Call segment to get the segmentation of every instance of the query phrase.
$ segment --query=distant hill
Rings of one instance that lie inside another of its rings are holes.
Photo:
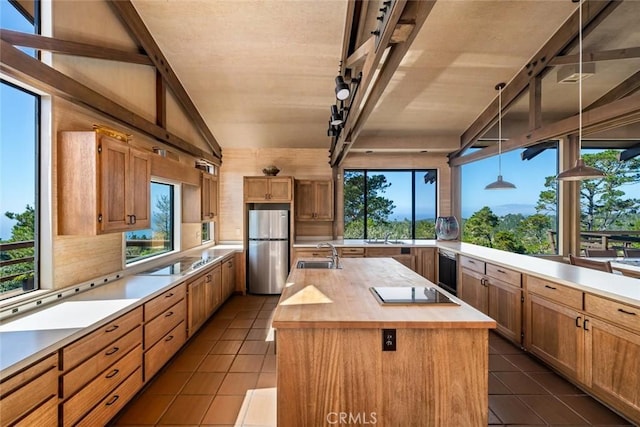
[[[489,206],[494,214],[500,217],[504,216],[508,214],[521,214],[527,216],[531,215],[536,213],[535,209],[535,205],[525,204],[517,204],[506,204],[493,206]],[[481,207],[474,209],[463,209],[463,217],[468,218],[474,213],[480,209]]]

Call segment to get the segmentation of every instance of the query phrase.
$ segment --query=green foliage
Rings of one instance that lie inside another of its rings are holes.
[[[344,176],[344,208],[345,238],[364,238],[363,218],[365,217],[365,186],[364,173],[357,171],[345,171]],[[387,182],[385,175],[368,175],[366,183],[367,213],[368,222],[367,226],[371,233],[370,226],[377,227],[389,224],[389,217],[393,212],[395,206],[392,201],[383,196],[386,190],[391,184]]]
[[[4,243],[29,241],[33,241],[35,236],[35,209],[27,204],[24,212],[20,213],[9,212],[5,212],[5,216],[10,219],[16,221],[12,228],[11,237],[7,240],[1,241]],[[25,285],[34,280],[34,262],[30,261],[0,267],[0,277],[10,276],[21,273],[24,273],[8,281],[0,282],[0,293],[21,288]],[[4,260],[17,259],[33,257],[35,253],[34,246],[29,248],[17,249],[0,253],[0,258]]]
[[[471,216],[465,223],[464,227],[463,240],[467,242],[489,247],[493,247],[493,236],[499,223],[499,218],[493,213],[489,207],[485,206]]]

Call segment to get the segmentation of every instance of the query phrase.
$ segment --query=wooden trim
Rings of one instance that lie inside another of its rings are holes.
[[[133,5],[130,0],[119,0],[117,1],[109,1],[109,4],[119,17],[126,28],[128,28],[134,39],[140,43],[151,59],[184,110],[205,141],[211,148],[215,156],[221,159],[221,148],[187,93],[172,69],[169,63],[158,46]]]
[[[116,61],[153,66],[153,63],[146,54],[124,51],[116,49],[84,43],[59,39],[4,29],[0,29],[0,38],[5,41],[10,43],[15,46],[27,47],[61,54],[65,54],[99,59]]]
[[[640,89],[640,70],[602,96],[584,109],[586,111],[599,107],[632,94]]]
[[[542,124],[542,95],[541,97],[542,79],[540,76],[536,76],[531,79],[529,86],[529,129],[532,130],[538,129]]]
[[[54,96],[58,96],[71,102],[91,109],[107,116],[193,156],[204,158],[214,162],[219,160],[209,154],[165,130],[95,91],[19,50],[6,41],[0,40],[0,70],[5,73]]]
[[[577,43],[579,16],[578,9],[571,16],[549,40],[516,75],[506,86],[502,94],[503,111],[507,110],[520,96],[528,86],[532,77],[537,76],[541,77],[550,70],[549,61],[563,52],[567,51]],[[455,158],[459,157],[470,147],[495,123],[498,113],[498,100],[494,99],[462,135],[460,149],[450,154],[450,157]],[[616,1],[606,1],[586,0],[583,9],[583,24],[584,32],[591,30],[618,6],[623,2]]]
[[[632,48],[625,48],[598,52],[584,53],[583,51],[583,63],[625,59],[636,58],[640,57],[640,47],[636,47]],[[549,61],[549,65],[552,66],[575,64],[579,64],[579,55],[561,55],[563,56],[558,56]]]
[[[156,69],[155,84],[156,82],[156,124],[162,128],[166,129],[167,124],[166,115],[167,111],[166,104],[166,83],[161,73]]]
[[[345,67],[351,68],[356,66],[367,57],[370,53],[374,52],[375,46],[375,37],[371,37],[359,47],[347,58],[346,57]]]
[[[340,73],[344,75],[345,69],[349,67],[348,65],[345,65],[347,56],[351,55],[350,54],[350,40],[353,36],[352,34],[354,26],[356,27],[360,17],[356,15],[356,9],[360,9],[360,7],[356,8],[356,1],[352,0],[347,2],[347,6],[345,22],[342,45],[342,51],[340,65]]]
[[[627,97],[583,113],[583,134],[587,135],[623,125],[640,121],[640,103],[633,97]],[[543,126],[538,129],[505,141],[502,145],[502,153],[531,145],[536,143],[578,132],[579,117],[577,115]],[[462,157],[450,158],[450,166],[458,166],[493,156],[498,154],[498,148],[494,145]]]

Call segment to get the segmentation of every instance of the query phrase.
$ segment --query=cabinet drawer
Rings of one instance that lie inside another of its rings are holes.
[[[142,307],[139,307],[105,325],[99,329],[83,337],[71,344],[63,348],[61,352],[62,356],[61,363],[64,370],[68,370],[90,357],[100,350],[124,335],[131,330],[142,323]]]
[[[530,276],[527,276],[526,283],[528,292],[534,293],[562,304],[578,310],[582,310],[583,302],[583,294],[581,291],[574,289],[552,282]]]
[[[492,264],[486,263],[486,275],[500,280],[500,281],[511,284],[518,287],[521,287],[521,273],[501,266],[497,266]]]
[[[36,378],[53,368],[57,367],[58,363],[57,354],[52,354],[37,362],[31,366],[21,371],[6,379],[2,379],[0,382],[0,397],[3,398],[15,389]]]
[[[295,254],[297,258],[318,257],[322,257],[331,256],[331,250],[323,249],[296,249]]]
[[[342,258],[343,257],[364,257],[364,252],[365,254],[364,248],[360,247],[344,247],[340,249]]]
[[[74,425],[80,419],[94,406],[96,402],[100,401],[106,396],[135,371],[141,366],[142,356],[142,351],[141,346],[138,346],[121,359],[105,370],[96,378],[88,384],[72,397],[62,404],[63,426]]]
[[[185,320],[186,316],[186,300],[182,299],[181,301],[165,310],[165,312],[161,314],[146,324],[144,328],[144,348],[148,349],[169,332],[179,323]]]
[[[131,375],[111,393],[106,397],[76,425],[79,426],[84,426],[88,427],[108,425],[109,420],[111,420],[138,391],[142,386],[142,368],[139,368]]]
[[[586,293],[585,296],[585,311],[588,313],[618,325],[640,331],[640,308],[631,306],[604,298]]]
[[[485,272],[485,262],[481,261],[461,255],[459,258],[461,267],[478,272],[484,274]]]
[[[186,283],[176,286],[148,302],[144,304],[144,320],[148,322],[157,316],[162,313],[182,299],[184,299],[186,294]]]
[[[384,247],[367,247],[365,251],[366,257],[390,257],[396,255],[400,255],[402,247],[390,247],[392,248]]]
[[[58,423],[58,401],[57,396],[53,396],[39,406],[28,415],[15,424],[13,425],[17,427],[50,426],[56,426]]]
[[[35,410],[44,402],[57,395],[58,372],[54,366],[49,366],[49,369],[24,385],[5,395],[0,400],[0,413],[2,425],[9,425],[19,418]]]
[[[147,381],[152,378],[155,373],[180,349],[186,340],[186,326],[185,322],[182,322],[159,341],[144,354],[144,379]]]
[[[78,366],[71,371],[63,375],[61,379],[62,398],[67,398],[77,391],[107,368],[125,355],[136,346],[142,344],[142,327],[139,326],[108,346],[104,348],[95,355]]]

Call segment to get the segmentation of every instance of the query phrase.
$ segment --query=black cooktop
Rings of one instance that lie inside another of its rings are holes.
[[[409,286],[399,286],[395,287],[370,287],[371,291],[381,305],[410,305],[417,304],[415,305],[436,304],[441,305],[445,304],[452,305],[459,305],[442,292],[437,287]]]

